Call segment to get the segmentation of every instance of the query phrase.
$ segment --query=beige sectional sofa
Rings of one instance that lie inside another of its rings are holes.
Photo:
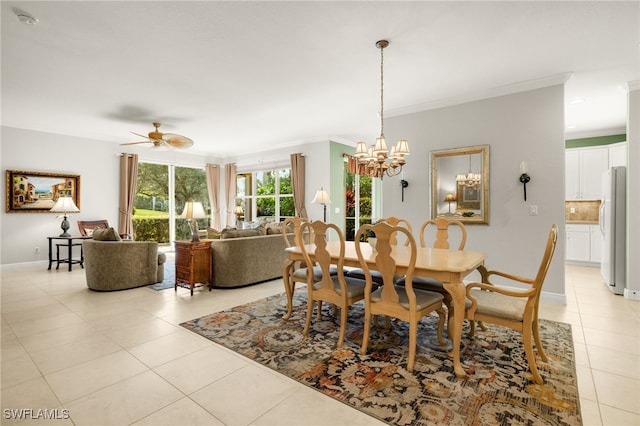
[[[257,233],[245,232],[254,236],[242,236],[243,232],[223,231],[222,239],[212,239],[211,242],[213,275],[212,280],[212,286],[220,288],[233,288],[257,283],[282,277],[282,270],[286,255],[284,250],[286,246],[281,232],[274,230],[269,233],[262,234],[263,230]],[[224,234],[232,234],[232,238]]]

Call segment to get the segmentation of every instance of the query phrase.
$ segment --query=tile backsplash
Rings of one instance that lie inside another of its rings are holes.
[[[573,200],[565,202],[565,218],[566,222],[590,222],[597,223],[599,219],[599,208],[601,203],[600,200]]]

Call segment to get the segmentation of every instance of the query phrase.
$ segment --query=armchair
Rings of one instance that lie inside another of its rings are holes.
[[[164,281],[164,264],[166,260],[164,253],[158,253],[158,246],[157,242],[137,241],[107,241],[83,240],[85,270],[87,286],[92,290],[101,291],[109,291],[133,288]]]
[[[543,362],[548,361],[539,337],[538,316],[538,311],[541,289],[552,259],[557,241],[557,225],[554,224],[549,233],[544,254],[536,276],[532,279],[500,271],[486,271],[483,278],[484,283],[472,283],[466,286],[467,297],[472,303],[466,310],[465,316],[470,320],[476,320],[504,326],[521,332],[527,361],[534,380],[538,384],[543,384],[543,380],[538,371],[536,364],[536,358],[533,352],[532,337],[535,341],[536,349]],[[488,280],[492,275],[527,285],[525,289],[508,289],[495,286]]]

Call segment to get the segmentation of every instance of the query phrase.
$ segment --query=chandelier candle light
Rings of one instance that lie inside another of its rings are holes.
[[[58,199],[50,210],[50,212],[57,213],[63,213],[63,220],[61,224],[61,228],[64,232],[59,237],[72,237],[68,232],[70,225],[68,219],[68,213],[74,213],[79,212],[78,208],[71,197],[66,197],[62,196],[58,198]]]
[[[458,174],[456,180],[458,183],[463,185],[467,187],[476,187],[481,185],[481,174],[472,173],[471,160],[471,155],[469,155],[469,169],[467,175],[462,174]]]
[[[381,59],[380,72],[381,80],[380,89],[381,97],[380,118],[381,124],[380,135],[373,146],[367,147],[366,143],[362,141],[357,142],[356,151],[354,155],[360,164],[366,165],[366,175],[373,177],[383,178],[385,174],[390,177],[398,175],[401,171],[406,162],[405,156],[409,155],[408,142],[404,139],[399,140],[396,145],[392,147],[390,151],[387,147],[384,135],[384,61],[383,50],[389,45],[389,41],[385,40],[379,40],[375,45],[380,49]]]

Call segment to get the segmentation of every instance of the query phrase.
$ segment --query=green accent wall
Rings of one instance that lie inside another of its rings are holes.
[[[328,221],[339,225],[344,233],[345,213],[345,198],[340,194],[344,194],[344,164],[343,153],[349,153],[355,150],[353,147],[332,141],[330,141],[329,149],[330,165],[330,198],[332,202],[327,211]],[[335,213],[335,207],[340,208],[340,213]]]
[[[570,139],[565,141],[565,148],[575,148],[596,146],[614,144],[614,143],[623,142],[627,140],[626,134],[617,134],[619,135],[614,135],[595,137],[575,139]]]

